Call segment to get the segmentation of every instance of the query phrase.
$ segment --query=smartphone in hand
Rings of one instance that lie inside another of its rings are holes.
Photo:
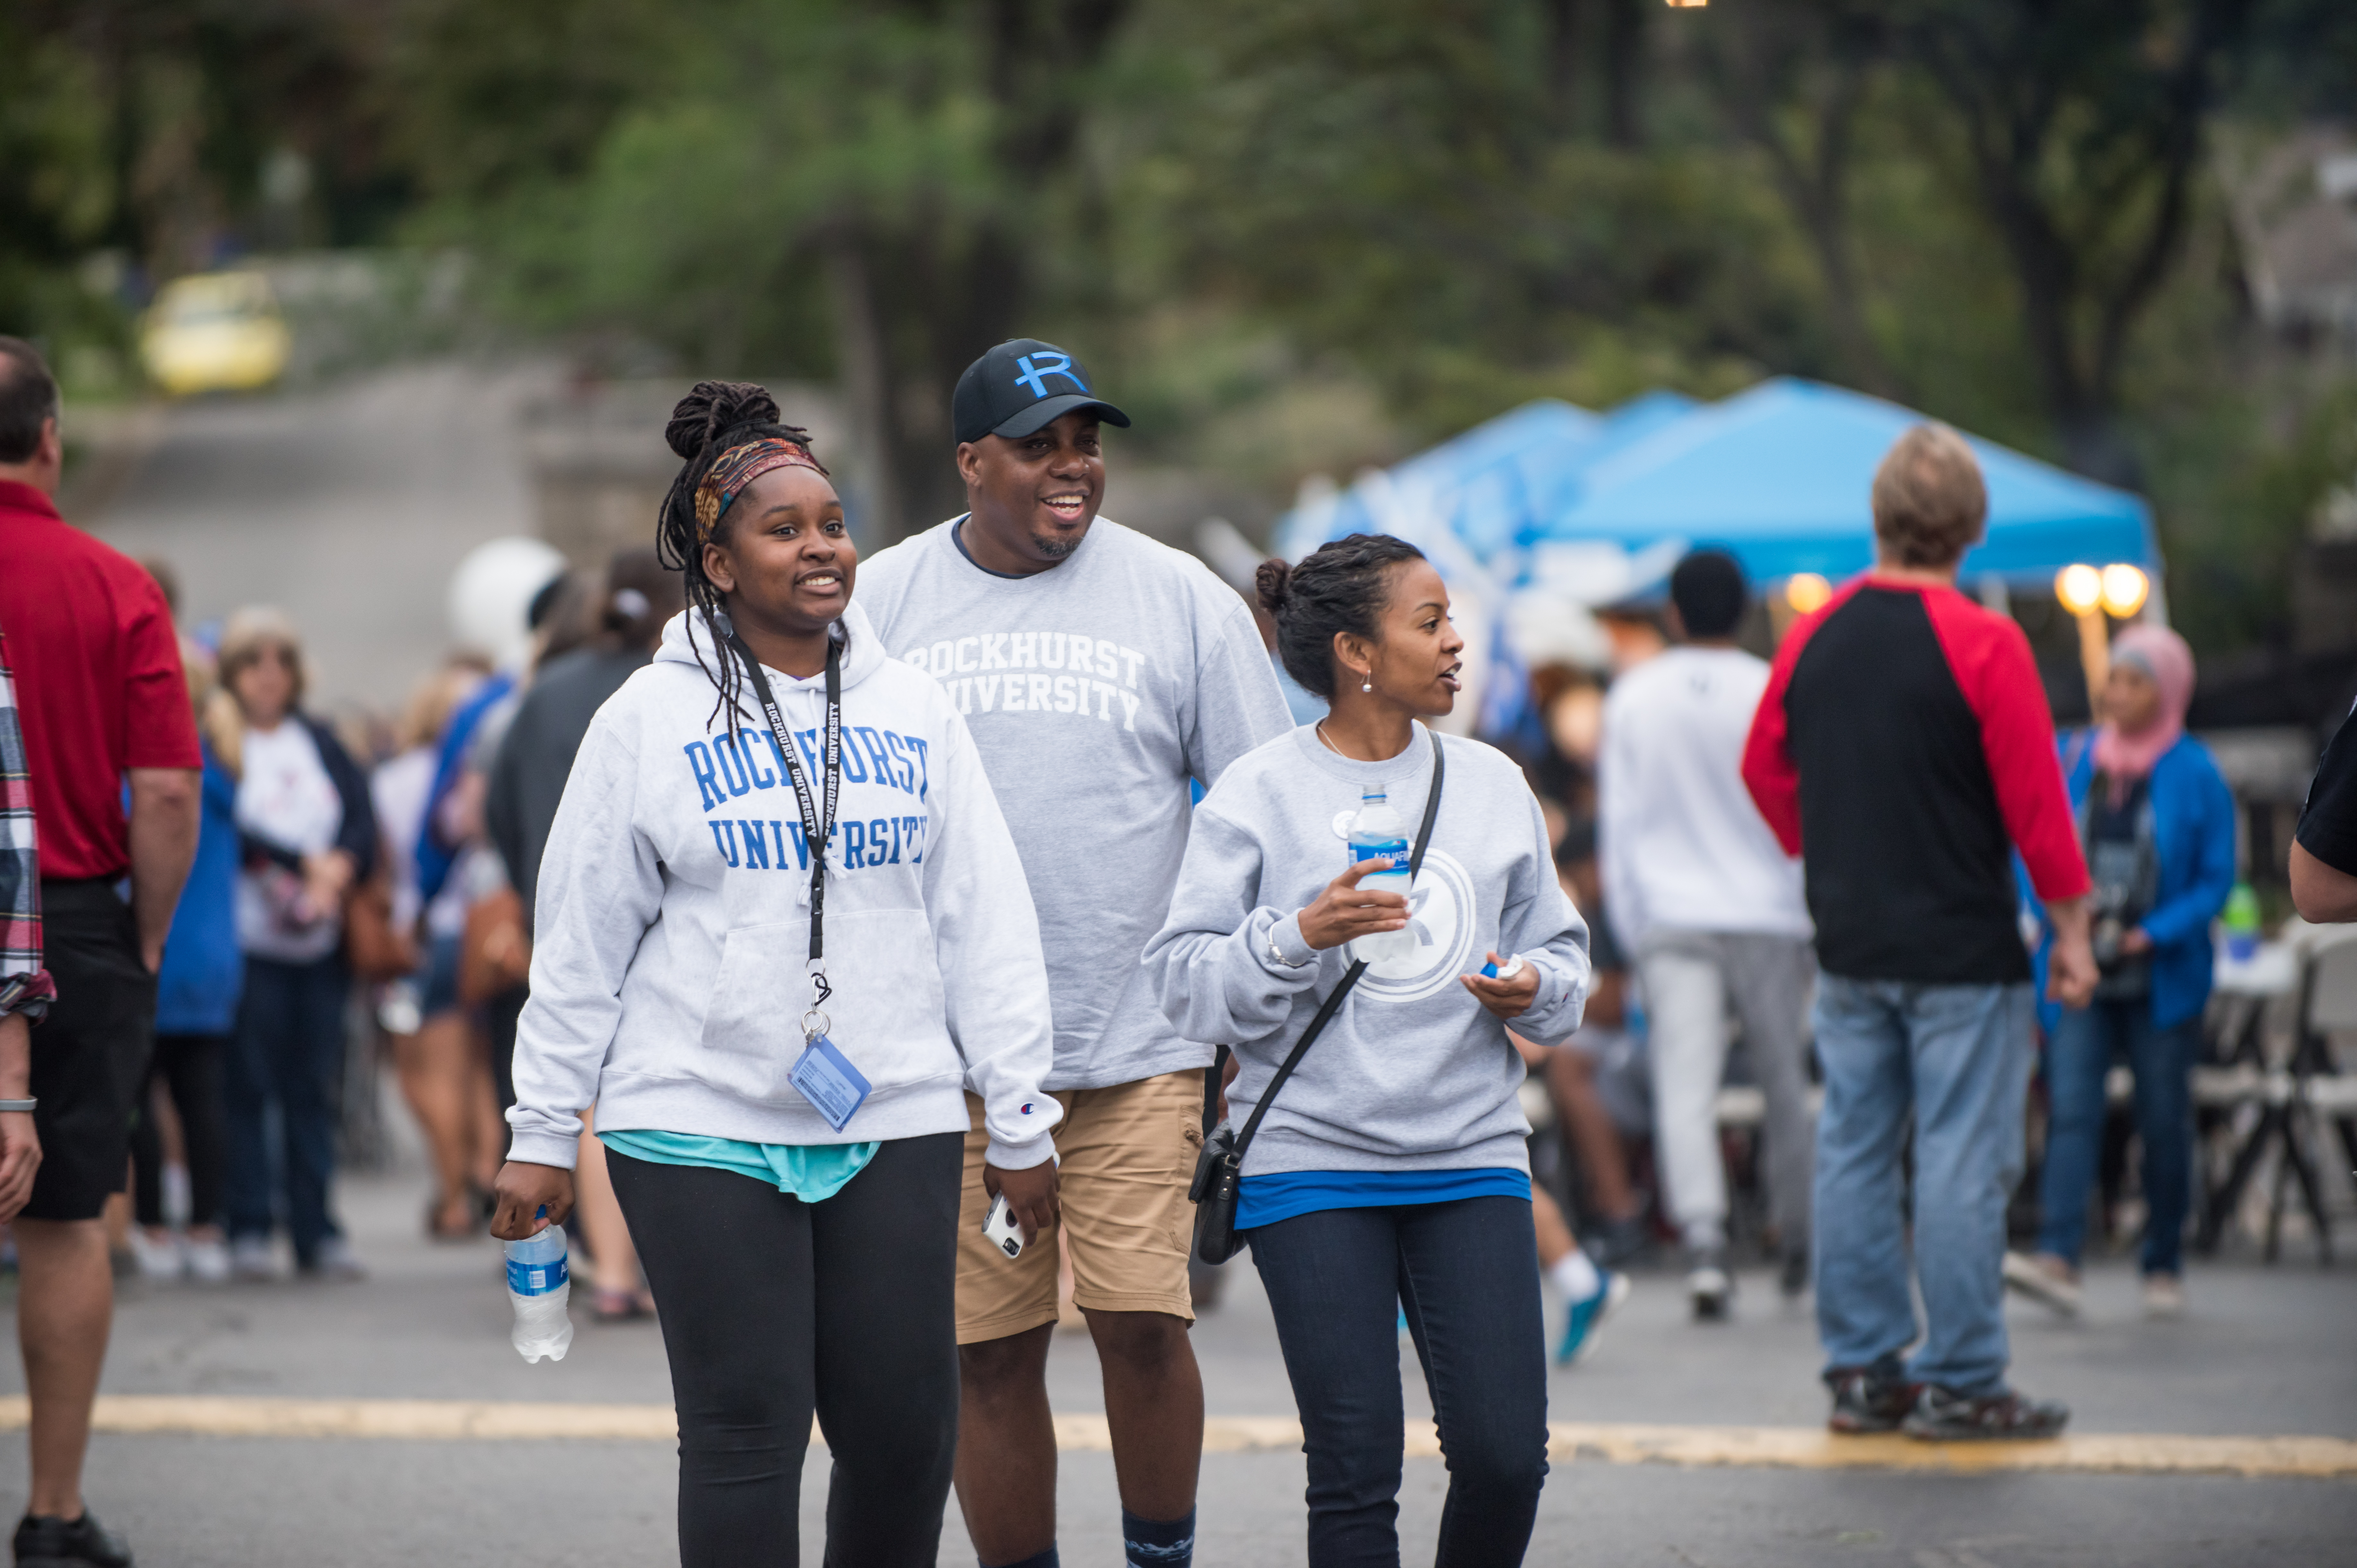
[[[1014,1214],[1003,1192],[995,1198],[983,1225],[984,1235],[1010,1261],[1019,1256],[1025,1245],[1021,1223]]]

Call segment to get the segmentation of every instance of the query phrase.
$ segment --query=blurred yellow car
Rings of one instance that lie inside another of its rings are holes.
[[[233,271],[185,276],[165,286],[148,312],[140,344],[147,373],[168,393],[177,396],[211,391],[250,391],[272,385],[286,369],[291,338],[266,277],[259,272]]]

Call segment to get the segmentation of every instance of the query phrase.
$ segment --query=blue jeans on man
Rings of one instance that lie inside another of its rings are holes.
[[[2080,1260],[2108,1107],[2105,1079],[2115,1057],[2125,1057],[2133,1074],[2135,1123],[2143,1153],[2141,1176],[2147,1213],[2141,1259],[2143,1273],[2176,1275],[2182,1273],[2182,1235],[2190,1201],[2192,1133],[2190,1069],[2201,1035],[2199,1013],[2165,1029],[2155,1029],[2149,997],[2097,1000],[2086,1009],[2065,1009],[2048,1044],[2046,1067],[2050,1114],[2041,1187],[2042,1223],[2039,1251],[2076,1265]]]
[[[2003,1392],[2010,1352],[2001,1308],[2007,1207],[2023,1169],[2023,1112],[2031,1062],[2032,988],[2029,983],[1932,984],[1826,976],[1821,978],[1815,1010],[1816,1047],[1824,1078],[1814,1183],[1814,1267],[1818,1323],[1829,1369],[1890,1368],[1920,1338],[1907,1379],[1975,1398]],[[1920,1282],[1926,1320],[1919,1326],[1912,1295],[1903,1160],[1910,1122],[1914,1130],[1913,1277]]]

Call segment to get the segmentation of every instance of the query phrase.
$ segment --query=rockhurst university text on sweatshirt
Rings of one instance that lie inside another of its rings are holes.
[[[1019,850],[1039,919],[1054,1006],[1056,1059],[1049,1088],[1104,1088],[1210,1062],[1211,1036],[1181,1038],[1157,1007],[1137,959],[1162,921],[1189,831],[1189,777],[1211,786],[1236,757],[1292,725],[1254,621],[1240,597],[1192,558],[1100,516],[1077,551],[1060,565],[1027,577],[998,576],[974,564],[945,522],[860,564],[856,593],[893,655],[938,681],[972,732]]]
[[[657,655],[599,709],[576,759],[541,865],[530,999],[521,1019],[515,1061],[514,1159],[571,1167],[582,1107],[596,1103],[599,1131],[657,1130],[772,1144],[823,1144],[965,1131],[965,1087],[985,1099],[993,1164],[1020,1169],[1047,1159],[1060,1107],[1040,1090],[1052,1053],[1039,935],[1019,862],[965,725],[936,683],[890,659],[856,603],[845,614],[840,804],[827,858],[823,967],[832,983],[829,1036],[874,1086],[871,1096],[839,1133],[790,1084],[809,1006],[809,844],[778,745],[748,690],[733,736],[688,638],[691,623],[705,666],[718,667],[700,618],[673,618]],[[817,796],[825,710],[823,679],[767,674]]]
[[[1517,766],[1493,747],[1448,736],[1442,800],[1426,855],[1410,895],[1413,956],[1372,964],[1285,1085],[1247,1153],[1245,1173],[1528,1168],[1518,1090],[1526,1073],[1506,1029],[1458,980],[1480,969],[1488,950],[1518,954],[1540,974],[1533,1006],[1511,1025],[1524,1038],[1553,1046],[1577,1029],[1588,981],[1587,929],[1557,885],[1542,814]],[[1298,915],[1350,862],[1343,832],[1367,781],[1383,783],[1394,809],[1414,828],[1428,797],[1434,737],[1420,726],[1405,754],[1379,764],[1343,759],[1304,726],[1240,758],[1201,803],[1167,923],[1146,957],[1162,1005],[1187,1037],[1232,1041],[1243,1066],[1228,1098],[1238,1126],[1350,963],[1343,947],[1315,953],[1302,943]]]

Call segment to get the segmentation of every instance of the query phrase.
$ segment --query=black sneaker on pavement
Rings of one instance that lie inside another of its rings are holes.
[[[1921,1387],[1897,1374],[1872,1367],[1831,1369],[1823,1375],[1834,1397],[1827,1425],[1833,1433],[1848,1435],[1887,1433],[1898,1430],[1916,1403]]]
[[[1715,1251],[1696,1254],[1686,1276],[1686,1286],[1694,1320],[1697,1322],[1722,1322],[1728,1317],[1735,1288],[1734,1276],[1725,1268],[1723,1257]]]
[[[60,1518],[27,1516],[21,1520],[13,1538],[13,1556],[17,1568],[135,1568],[132,1552],[121,1538],[105,1530],[86,1509],[81,1518],[70,1521]]]
[[[2069,1421],[2069,1408],[2059,1402],[2028,1400],[2012,1391],[1973,1397],[1927,1383],[1901,1425],[1908,1436],[1928,1442],[1989,1441],[2045,1439],[2058,1436]]]

